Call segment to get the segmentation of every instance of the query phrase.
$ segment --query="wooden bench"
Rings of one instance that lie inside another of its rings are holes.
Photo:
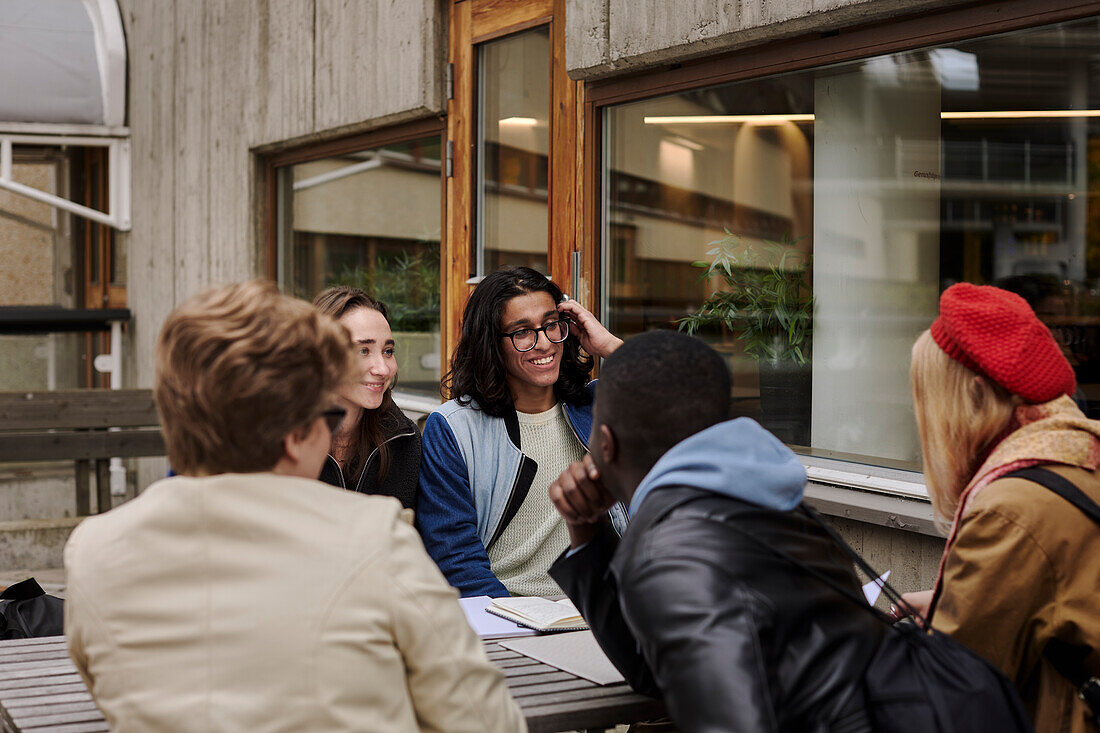
[[[166,455],[151,390],[89,390],[32,392],[0,392],[0,462],[75,460],[76,510],[78,516],[90,514],[90,472],[95,464],[98,506],[103,511],[111,506],[109,483],[109,459],[157,456]]]

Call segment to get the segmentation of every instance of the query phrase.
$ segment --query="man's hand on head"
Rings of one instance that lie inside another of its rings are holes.
[[[583,460],[571,463],[549,487],[549,497],[557,510],[565,520],[569,529],[572,547],[579,547],[593,538],[599,530],[598,524],[610,507],[614,505],[615,500],[600,481],[599,472],[590,455],[585,455]]]

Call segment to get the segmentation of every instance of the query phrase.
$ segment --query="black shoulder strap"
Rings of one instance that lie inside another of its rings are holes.
[[[805,515],[818,524],[826,534],[830,536],[851,558],[857,567],[871,580],[877,580],[881,575],[866,562],[862,556],[853,549],[848,544],[818,513],[803,502],[799,507]],[[902,598],[902,594],[886,581],[877,581],[885,596],[896,606],[915,619],[922,628],[929,628],[927,620]]]
[[[1025,479],[1043,486],[1072,504],[1080,511],[1100,525],[1100,507],[1075,485],[1063,477],[1047,469],[1036,466],[1022,469],[1008,474],[1003,478],[1016,477]]]
[[[786,552],[764,541],[748,531],[728,522],[727,527],[742,535],[827,585],[855,605],[887,624],[892,622],[886,615],[866,602],[866,598],[859,597],[849,589],[843,587],[834,580]],[[870,566],[820,519],[812,509],[803,504],[799,508],[817,523],[856,560],[861,569],[872,578],[878,578]],[[883,582],[883,590],[892,602],[909,607],[891,586]]]
[[[1050,662],[1057,672],[1071,682],[1083,700],[1088,703],[1094,717],[1100,722],[1100,683],[1085,670],[1084,661],[1091,652],[1091,647],[1070,644],[1058,639],[1051,639],[1043,650],[1044,657]],[[1063,477],[1047,469],[1035,466],[1008,473],[1004,478],[1022,478],[1043,486],[1072,504],[1100,526],[1100,507],[1071,482]]]

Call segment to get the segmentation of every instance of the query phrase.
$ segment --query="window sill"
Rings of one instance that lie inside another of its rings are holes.
[[[901,530],[942,537],[935,525],[933,512],[924,484],[919,473],[803,456],[799,456],[807,470],[808,481],[805,493],[806,502],[825,515],[854,520]]]
[[[413,422],[430,413],[441,404],[441,399],[437,396],[432,396],[422,393],[393,390],[392,395],[395,403]]]

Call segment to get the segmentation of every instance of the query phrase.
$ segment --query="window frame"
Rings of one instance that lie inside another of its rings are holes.
[[[1100,2],[1090,1],[1052,9],[1041,0],[1003,0],[920,14],[828,33],[818,33],[764,43],[723,54],[603,80],[586,82],[583,93],[581,166],[583,201],[580,209],[585,242],[581,251],[583,278],[597,285],[590,302],[600,304],[600,316],[605,316],[606,288],[603,263],[609,238],[601,208],[607,188],[604,152],[607,148],[606,111],[613,106],[671,94],[933,46],[941,45],[1100,15]],[[808,474],[806,498],[826,514],[939,536],[922,473],[812,456],[799,456]]]
[[[442,156],[446,159],[447,143],[447,123],[442,117],[433,117],[338,137],[328,140],[286,147],[276,151],[260,154],[262,209],[259,225],[261,229],[259,240],[262,244],[262,271],[267,278],[279,283],[279,169],[298,164],[373,148],[378,148],[428,137],[436,136],[440,139]],[[447,161],[443,160],[440,169],[440,325],[441,333],[448,317],[446,293],[448,259],[449,261],[447,218]],[[415,413],[429,413],[433,400],[418,392],[403,392],[399,385],[393,394],[398,405]],[[446,362],[441,365],[441,373],[446,370]],[[445,342],[441,342],[441,349],[446,348]],[[440,355],[450,354],[449,349]]]

